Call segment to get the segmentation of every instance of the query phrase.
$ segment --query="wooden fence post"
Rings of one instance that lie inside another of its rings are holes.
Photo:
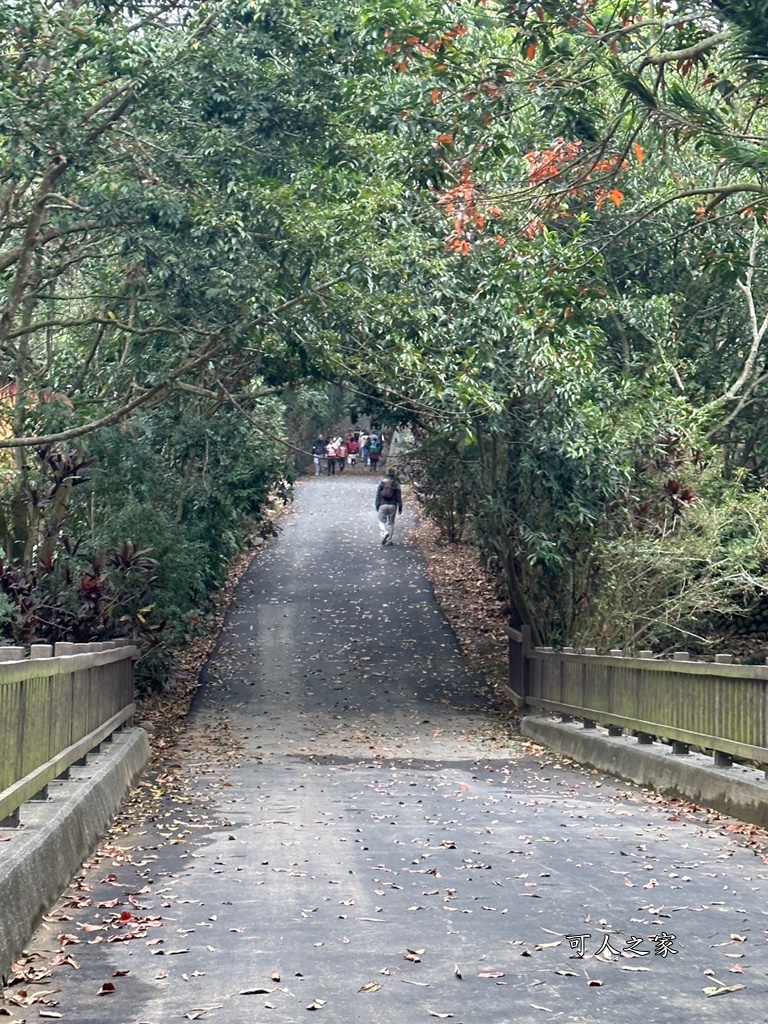
[[[521,658],[521,676],[520,674],[521,685],[522,707],[526,706],[530,690],[530,666],[529,655],[532,645],[532,631],[531,626],[526,624],[521,626],[522,642],[520,646]]]
[[[529,691],[529,674],[530,670],[528,656],[531,649],[531,626],[524,625],[519,629],[509,629],[508,634],[508,689],[514,695],[516,706],[520,709],[526,707]]]

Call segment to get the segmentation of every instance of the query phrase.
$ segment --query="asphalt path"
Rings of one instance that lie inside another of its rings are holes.
[[[768,1020],[768,867],[738,823],[654,797],[515,739],[491,710],[485,685],[469,673],[452,632],[437,607],[420,557],[407,538],[411,516],[399,519],[393,547],[381,547],[373,506],[375,477],[348,474],[301,481],[294,506],[241,582],[186,735],[159,778],[144,784],[153,811],[110,838],[111,848],[84,871],[39,932],[21,969],[32,983],[10,989],[47,998],[12,1010],[19,1020],[51,1015],[82,1024],[159,1024],[180,1019],[289,1024],[313,1014],[333,1024],[419,1024],[443,1018],[457,1024],[759,1022]]]

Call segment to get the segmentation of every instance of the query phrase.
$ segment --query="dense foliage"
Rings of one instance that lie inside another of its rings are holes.
[[[0,86],[0,334],[3,490],[0,496],[0,615],[8,638],[82,639],[130,633],[145,643],[147,677],[162,678],[163,650],[204,616],[210,594],[311,436],[352,408],[413,429],[416,486],[452,539],[476,540],[508,586],[512,617],[533,624],[539,642],[674,643],[698,637],[759,600],[767,585],[763,530],[768,443],[761,429],[768,392],[764,350],[767,183],[765,27],[753,5],[716,1],[685,12],[672,2],[515,3],[384,0],[321,5],[296,1],[15,0],[0,7],[0,48],[7,71]]]
[[[758,603],[767,583],[761,524],[766,510],[765,440],[760,429],[765,399],[765,227],[768,208],[764,28],[753,5],[703,4],[685,13],[672,3],[508,4],[451,4],[425,25],[426,5],[385,33],[394,79],[383,100],[405,139],[403,155],[421,145],[421,161],[410,160],[414,187],[432,196],[432,212],[444,216],[442,260],[430,248],[408,284],[418,306],[404,311],[393,379],[406,382],[412,413],[431,441],[414,454],[417,484],[451,536],[463,522],[506,578],[514,619],[531,622],[539,642],[571,642],[597,637],[605,645],[705,643],[712,630]]]
[[[21,0],[0,9],[0,51],[9,72],[0,86],[0,343],[3,380],[3,488],[0,505],[2,613],[7,637],[79,640],[121,634],[137,635],[154,652],[177,639],[204,612],[229,560],[260,519],[269,495],[279,492],[306,437],[339,414],[338,402],[316,392],[334,373],[321,306],[333,283],[346,277],[360,237],[353,194],[343,215],[335,208],[336,167],[353,135],[338,119],[341,72],[354,55],[341,34],[334,49],[309,5],[285,5],[276,13],[254,3],[55,3]]]

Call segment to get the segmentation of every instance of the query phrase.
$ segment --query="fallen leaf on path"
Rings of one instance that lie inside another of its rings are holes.
[[[737,985],[726,986],[722,985],[718,986],[708,986],[703,989],[704,993],[709,997],[716,996],[722,994],[737,992],[745,988],[744,984],[735,984]]]
[[[428,1008],[428,1014],[431,1016],[442,1019],[446,1019],[454,1017],[454,1014],[446,1012],[440,1012],[434,1011]]]
[[[374,992],[382,988],[381,984],[376,981],[370,981],[365,983],[364,983],[358,991],[360,993],[369,993]]]
[[[59,989],[50,990],[33,993],[29,993],[25,990],[21,990],[8,998],[8,1002],[12,1005],[20,1007],[27,1007],[36,1003],[46,1004],[51,1007],[57,1005],[56,1001],[50,999],[49,997],[58,993]]]
[[[71,956],[61,954],[57,954],[50,962],[50,966],[58,966],[67,965],[71,966],[75,969],[79,970],[81,965]]]
[[[307,1010],[317,1010],[322,1008],[326,1004],[326,1000],[316,998],[312,1003],[307,1006]]]
[[[116,986],[111,982],[105,982],[97,992],[97,996],[102,996],[112,994],[116,991]]]

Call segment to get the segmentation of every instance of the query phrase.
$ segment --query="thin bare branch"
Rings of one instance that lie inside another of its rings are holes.
[[[753,222],[753,233],[749,251],[748,262],[745,279],[737,282],[739,289],[745,295],[752,339],[742,370],[736,380],[722,395],[706,404],[702,411],[706,412],[723,405],[738,398],[744,388],[751,380],[765,334],[768,329],[768,314],[759,322],[754,299],[754,279],[758,246],[760,241],[760,232],[756,218]],[[748,397],[754,385],[754,380],[743,396],[742,400]]]

